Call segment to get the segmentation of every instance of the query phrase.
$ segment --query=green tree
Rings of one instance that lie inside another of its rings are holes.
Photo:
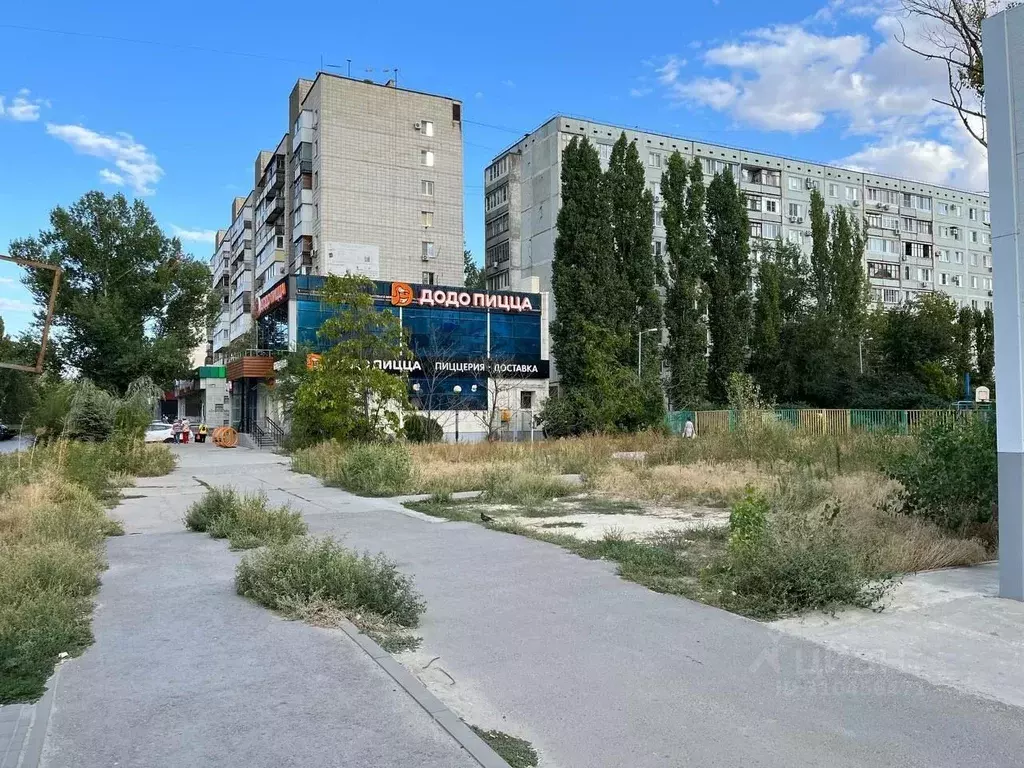
[[[832,273],[831,305],[829,309],[833,320],[834,335],[844,352],[851,355],[863,333],[868,301],[866,278],[863,263],[865,244],[861,227],[844,206],[838,206],[831,217],[831,229],[829,243],[829,260]]]
[[[33,408],[38,400],[38,375],[5,368],[0,368],[0,422],[12,426],[17,426],[25,415]],[[26,338],[16,339],[6,334],[3,319],[0,317],[0,362],[34,366],[38,352],[38,345],[33,343]]]
[[[705,211],[706,194],[702,166],[697,158],[689,167],[680,154],[676,152],[670,157],[662,179],[663,217],[666,233],[667,270],[665,310],[665,322],[669,335],[666,355],[669,367],[668,398],[673,408],[695,408],[707,401],[707,326],[704,319],[707,305],[706,288],[703,281],[711,266],[709,239]]]
[[[613,359],[618,359],[622,352],[622,339],[613,330],[619,315],[606,293],[615,281],[615,260],[611,221],[611,209],[603,179],[597,152],[587,139],[574,138],[563,151],[561,176],[562,206],[558,213],[552,272],[552,290],[556,307],[555,317],[551,324],[551,344],[562,388],[567,391],[592,385],[602,377],[605,357],[596,355],[596,344],[611,344]]]
[[[486,286],[486,281],[483,269],[478,266],[470,250],[464,248],[464,282],[466,288],[474,290],[484,290]]]
[[[976,311],[968,307],[962,307],[957,314],[953,329],[953,353],[951,357],[952,371],[962,380],[965,373],[974,373]]]
[[[708,187],[706,207],[713,267],[706,280],[710,288],[708,316],[710,341],[709,364],[709,395],[714,402],[726,402],[730,374],[745,370],[751,320],[749,242],[749,224],[743,195],[734,181],[730,171],[726,169],[723,173],[717,175]]]
[[[372,281],[362,276],[328,276],[322,294],[322,302],[338,310],[323,323],[318,332],[319,339],[326,348],[318,364],[301,378],[292,408],[293,430],[298,442],[313,442],[332,438],[340,440],[376,440],[399,433],[402,413],[409,407],[406,378],[383,370],[372,363],[376,360],[397,360],[409,357],[403,329],[397,316],[388,310],[375,308],[372,291]]]
[[[876,340],[882,355],[882,380],[902,381],[905,389],[909,383],[916,383],[919,393],[917,406],[935,407],[949,404],[959,394],[961,373],[957,371],[958,346],[956,341],[958,312],[955,302],[941,293],[924,294],[914,301],[888,310],[885,314],[885,322],[878,330],[880,338]]]
[[[123,393],[131,381],[146,375],[165,387],[190,368],[189,354],[202,340],[215,307],[208,266],[183,254],[179,240],[165,237],[143,200],[128,201],[121,193],[109,197],[96,191],[88,193],[69,208],[56,207],[50,214],[50,228],[35,236],[11,242],[11,255],[59,265],[64,271],[54,310],[53,337],[58,360],[101,388]],[[50,294],[52,272],[30,269],[25,283],[42,306]]]
[[[774,396],[779,388],[779,368],[781,361],[782,307],[780,267],[773,258],[769,257],[762,259],[757,269],[757,291],[754,303],[751,348],[750,371],[761,390]]]
[[[810,219],[812,238],[811,269],[812,290],[818,315],[829,315],[832,310],[832,296],[834,284],[834,271],[830,256],[829,239],[830,225],[823,198],[818,189],[811,191],[810,210]]]
[[[994,365],[994,346],[993,313],[992,308],[988,308],[976,314],[975,337],[977,380],[978,385],[987,386],[991,388],[995,386],[993,373]]]
[[[663,402],[661,380],[660,330],[662,326],[662,307],[657,285],[660,268],[652,251],[654,220],[653,195],[646,186],[645,173],[635,142],[629,142],[623,132],[612,150],[605,183],[611,207],[615,279],[607,288],[606,295],[616,292],[620,320],[612,329],[621,333],[629,340],[619,361],[622,366],[633,369],[642,351],[641,375],[642,391],[650,393],[642,399],[644,414],[637,419],[646,423],[659,423],[663,418]],[[646,333],[651,328],[659,329],[657,333]],[[641,331],[646,337],[641,341]]]

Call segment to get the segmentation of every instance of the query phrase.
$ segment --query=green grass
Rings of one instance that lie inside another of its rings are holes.
[[[516,504],[526,506],[535,506],[552,499],[568,495],[578,490],[578,486],[556,477],[529,471],[501,469],[489,472],[485,475],[484,498],[491,502]]]
[[[120,483],[131,481],[126,472],[131,466],[119,452],[125,446],[112,443],[84,444],[62,441],[0,458],[0,704],[34,700],[42,694],[47,680],[61,654],[77,655],[93,641],[90,627],[92,603],[105,564],[102,547],[105,536],[123,534],[123,526],[105,515],[105,506],[117,498]]]
[[[300,514],[285,506],[270,509],[265,494],[240,494],[229,488],[211,488],[187,510],[184,521],[189,530],[208,533],[212,538],[227,538],[232,549],[249,549],[274,543],[286,542],[307,532],[307,527]]]
[[[383,619],[407,628],[415,627],[425,607],[410,578],[400,573],[395,563],[382,555],[372,556],[355,552],[328,538],[319,539],[299,538],[286,543],[276,543],[245,556],[236,568],[236,588],[239,593],[269,608],[294,615],[297,607],[315,603],[350,614],[367,611]]]
[[[496,752],[511,768],[535,768],[538,764],[538,755],[529,742],[525,740],[497,730],[485,730],[475,726],[471,726],[472,730]]]
[[[540,528],[546,529],[565,528],[582,528],[585,524],[581,522],[572,522],[565,521],[561,522],[555,522],[540,524]]]

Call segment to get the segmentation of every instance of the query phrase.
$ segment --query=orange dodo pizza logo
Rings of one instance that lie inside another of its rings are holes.
[[[391,290],[391,303],[395,306],[402,307],[409,306],[413,300],[413,290],[409,284],[401,282],[393,282]]]

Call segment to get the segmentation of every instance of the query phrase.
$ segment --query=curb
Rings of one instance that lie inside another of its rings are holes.
[[[342,618],[339,624],[340,629],[351,639],[437,722],[482,768],[509,768],[508,764],[453,712],[443,704],[399,662],[368,636],[360,631],[350,620]]]
[[[59,681],[62,664],[58,664],[42,698],[35,704],[26,742],[23,747],[21,760],[18,764],[19,768],[36,768],[40,765],[43,748],[48,728],[48,724],[53,705],[56,689]]]

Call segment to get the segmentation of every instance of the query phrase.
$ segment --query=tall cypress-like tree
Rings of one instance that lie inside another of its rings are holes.
[[[763,393],[776,397],[779,388],[778,373],[780,361],[782,324],[782,302],[781,269],[770,247],[762,256],[757,268],[757,293],[754,301],[751,346],[750,371]]]
[[[594,353],[599,350],[605,352],[610,339],[615,345],[616,337],[600,331],[614,326],[618,318],[615,309],[604,302],[615,277],[611,214],[597,151],[586,139],[574,138],[563,151],[561,175],[561,208],[558,213],[552,272],[552,290],[555,302],[555,317],[551,325],[551,344],[562,387],[566,392],[592,384],[600,372],[594,370]]]
[[[616,290],[615,308],[621,314],[620,327],[630,340],[626,350],[630,357],[622,360],[624,365],[634,365],[637,358],[639,331],[662,326],[662,305],[657,289],[658,266],[652,251],[652,242],[654,222],[653,195],[646,186],[645,173],[635,142],[629,142],[623,132],[613,148],[605,178],[611,206],[612,226],[617,279],[608,291]],[[657,339],[648,337],[649,343],[644,351],[644,380],[657,387],[660,368],[660,354]]]
[[[994,362],[994,347],[993,314],[992,309],[987,308],[976,315],[975,335],[976,357],[976,366],[978,374],[977,384],[991,387],[995,385],[993,374]]]
[[[710,298],[708,314],[710,339],[709,368],[709,394],[712,400],[723,403],[727,400],[727,387],[730,374],[744,370],[751,323],[750,302],[749,224],[743,194],[738,188],[730,172],[727,168],[723,173],[717,175],[708,187],[706,211],[710,233],[710,249],[713,260],[712,272],[706,278],[710,288]]]
[[[811,271],[812,290],[818,313],[822,315],[830,314],[832,308],[833,266],[830,258],[829,241],[830,225],[823,198],[818,189],[811,191],[810,218],[812,238]]]
[[[706,192],[702,168],[697,158],[689,167],[677,151],[670,158],[662,178],[663,218],[666,231],[667,275],[665,321],[669,336],[666,355],[669,368],[669,398],[673,408],[696,408],[707,399],[707,358],[706,291],[703,281],[710,268],[710,254],[705,213]]]
[[[833,276],[831,303],[831,312],[834,318],[834,331],[841,344],[848,348],[855,347],[863,332],[867,306],[866,276],[863,262],[865,243],[860,225],[845,207],[839,206],[831,217],[831,235],[829,243],[829,260]]]

